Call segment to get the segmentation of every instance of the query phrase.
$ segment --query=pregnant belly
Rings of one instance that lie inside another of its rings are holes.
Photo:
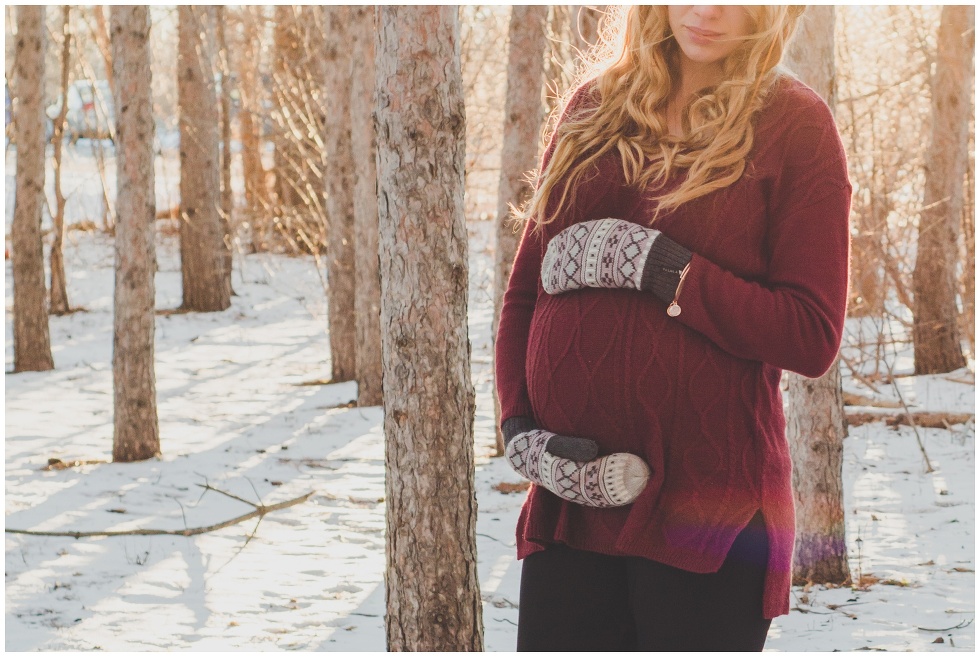
[[[641,454],[662,441],[673,415],[679,358],[682,354],[685,328],[666,316],[664,305],[652,297],[625,290],[582,290],[562,295],[539,297],[530,330],[527,364],[528,389],[534,411],[542,426],[557,433],[593,438],[599,442],[601,453],[624,451]]]

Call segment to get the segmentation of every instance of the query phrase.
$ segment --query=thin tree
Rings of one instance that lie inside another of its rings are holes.
[[[66,5],[62,7],[62,34],[60,96],[62,100],[58,116],[53,121],[54,188],[56,207],[53,215],[54,237],[49,255],[50,269],[50,298],[49,313],[59,315],[70,312],[64,264],[63,249],[65,230],[65,215],[66,201],[62,187],[63,142],[68,106],[67,102],[70,79],[71,47],[72,36],[70,18],[70,6]]]
[[[17,11],[17,27],[13,90],[18,102],[14,119],[14,132],[17,151],[15,205],[11,230],[13,277],[14,371],[43,371],[53,369],[48,320],[41,226],[41,214],[44,201],[44,174],[45,140],[43,99],[45,70],[44,6],[18,6]]]
[[[845,420],[839,360],[835,360],[829,371],[819,379],[809,379],[794,373],[786,373],[788,408],[786,416],[787,432],[793,466],[793,482],[796,505],[796,538],[793,580],[797,585],[809,582],[840,584],[850,581],[845,535],[842,468],[843,460],[843,441],[847,432]],[[835,7],[831,6],[812,6],[801,19],[797,34],[787,54],[788,65],[802,80],[821,95],[833,111],[835,107],[835,75],[834,42]]]
[[[226,10],[225,6],[216,6],[216,33],[218,52],[217,66],[220,82],[221,180],[220,218],[223,235],[224,259],[224,273],[230,294],[234,295],[231,279],[233,264],[233,231],[232,227],[233,193],[231,181],[232,158],[231,145],[231,111],[232,89],[230,54],[225,34]]]
[[[965,366],[958,326],[956,267],[958,261],[957,234],[961,218],[963,199],[963,181],[966,171],[969,120],[970,116],[969,81],[973,77],[974,7],[945,5],[942,11],[938,37],[935,72],[931,81],[932,103],[932,130],[930,145],[926,156],[924,205],[920,213],[916,263],[913,275],[913,334],[915,373],[920,374],[945,373]]]
[[[239,70],[239,124],[247,217],[250,229],[252,251],[267,249],[267,235],[269,228],[266,174],[262,160],[262,146],[261,125],[265,117],[263,113],[263,89],[259,74],[262,58],[261,24],[264,18],[262,7],[244,6],[240,9],[242,17],[242,39],[239,55],[235,60]]]
[[[474,393],[470,377],[470,350],[467,325],[467,232],[463,214],[465,119],[460,59],[458,7],[452,6],[382,6],[379,10],[376,73],[380,231],[384,413],[386,444],[386,630],[389,651],[482,651],[482,614],[476,563],[473,441]]]
[[[350,32],[351,8],[343,5],[324,6],[324,38],[326,47],[323,51],[324,98],[329,99],[330,120],[326,121],[326,202],[328,233],[327,243],[328,297],[328,318],[333,382],[356,379],[355,247],[354,236],[354,160],[352,149],[351,100],[352,70],[353,63]]]
[[[225,274],[226,260],[224,234],[220,214],[220,170],[218,106],[209,48],[214,32],[216,7],[179,5],[178,10],[178,88],[180,147],[180,195],[181,201],[180,242],[183,295],[182,309],[190,311],[220,311],[230,307],[230,286]]]
[[[547,5],[517,6],[512,7],[509,29],[507,84],[504,118],[500,176],[498,190],[494,284],[494,311],[492,325],[492,340],[496,339],[498,321],[504,293],[508,283],[519,239],[519,227],[513,221],[512,208],[520,208],[532,192],[526,176],[537,164],[540,137],[545,114],[542,92],[544,81],[544,54],[547,47],[547,31],[548,9]],[[494,387],[496,439],[497,454],[502,456],[504,448],[503,438],[499,430],[500,409],[497,394]]]
[[[114,412],[113,461],[135,461],[150,458],[160,453],[160,445],[154,372],[155,294],[154,274],[156,267],[155,245],[154,128],[152,108],[149,10],[147,6],[113,6],[110,18],[112,58],[116,83],[117,191],[118,218],[115,234],[115,267],[113,363]]]
[[[356,6],[351,9],[351,49],[353,65],[350,94],[351,144],[354,163],[354,193],[353,200],[354,218],[356,350],[356,376],[358,387],[358,406],[382,405],[382,373],[379,260],[378,245],[378,208],[376,154],[376,136],[373,116],[375,67],[375,12],[371,6]]]

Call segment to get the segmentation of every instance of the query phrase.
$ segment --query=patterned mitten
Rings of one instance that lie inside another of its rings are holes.
[[[576,223],[558,233],[549,243],[542,264],[542,283],[546,292],[553,295],[586,287],[601,288],[619,288],[649,291],[666,303],[673,302],[682,272],[691,258],[691,252],[656,230],[621,219],[609,218]]]
[[[515,436],[507,445],[506,455],[512,467],[521,475],[566,500],[587,506],[605,508],[625,505],[633,502],[645,487],[650,475],[649,467],[640,457],[627,453],[618,453],[585,462],[574,461],[557,457],[548,452],[548,442],[558,436],[545,430],[536,429]]]

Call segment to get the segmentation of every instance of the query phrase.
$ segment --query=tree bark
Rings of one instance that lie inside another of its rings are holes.
[[[467,329],[467,233],[463,213],[465,120],[460,63],[458,7],[452,6],[383,6],[379,9],[376,78],[381,271],[384,424],[386,439],[386,629],[389,650],[482,651],[482,615],[476,564],[473,440],[474,393],[470,376],[470,348]]]
[[[53,370],[48,321],[41,226],[44,189],[45,132],[44,127],[44,47],[45,41],[44,6],[19,6],[17,10],[17,30],[15,50],[14,91],[18,100],[14,123],[16,150],[16,185],[14,215],[11,227],[13,288],[14,296],[13,318],[14,322],[14,372]]]
[[[234,232],[232,228],[233,194],[231,183],[231,166],[232,162],[231,143],[231,76],[230,55],[225,36],[226,11],[224,6],[216,6],[216,31],[219,69],[221,82],[220,89],[221,144],[220,153],[221,177],[220,218],[223,235],[224,259],[224,274],[230,295],[234,294],[231,281],[233,265],[233,236]]]
[[[379,260],[378,243],[378,213],[376,147],[376,136],[374,120],[375,38],[376,31],[374,9],[369,6],[353,7],[351,16],[352,36],[351,48],[353,64],[350,107],[351,125],[351,145],[354,162],[354,194],[353,198],[354,220],[356,348],[356,375],[358,386],[358,406],[382,405],[382,375]]]
[[[220,215],[220,168],[218,104],[209,53],[215,25],[215,7],[203,6],[178,6],[178,86],[181,172],[180,179],[181,212],[180,241],[183,300],[182,309],[193,311],[220,311],[230,307],[230,287],[226,276],[224,232]]]
[[[156,400],[154,361],[156,255],[155,250],[154,124],[152,108],[149,10],[147,6],[114,6],[111,11],[111,39],[116,82],[117,190],[118,220],[116,224],[113,359],[114,416],[113,461],[129,462],[151,458],[161,453]]]
[[[916,263],[913,275],[914,310],[913,331],[915,373],[922,374],[948,372],[965,366],[958,326],[956,267],[958,262],[957,233],[963,205],[963,180],[966,170],[970,100],[968,95],[973,74],[974,7],[945,5],[942,10],[935,73],[931,81],[932,103],[932,137],[926,157],[924,206],[920,214]]]
[[[510,20],[507,81],[500,174],[498,193],[494,287],[494,309],[491,338],[495,342],[503,297],[508,283],[519,240],[519,226],[514,223],[510,207],[522,207],[532,190],[525,178],[526,174],[537,166],[539,145],[545,110],[542,100],[542,89],[544,81],[544,53],[547,47],[547,30],[548,7],[544,5],[513,6]],[[499,400],[494,386],[494,398],[497,456],[504,453],[503,438],[499,429],[500,419]]]
[[[328,318],[333,382],[356,379],[356,346],[354,210],[354,160],[352,150],[351,98],[352,68],[350,24],[351,8],[343,5],[324,6],[324,36],[326,47],[323,52],[324,98],[329,100],[330,119],[326,123],[326,204],[328,228],[327,248],[328,270]]]
[[[824,377],[810,379],[788,372],[785,380],[788,398],[787,431],[793,465],[793,482],[796,505],[796,537],[793,576],[794,583],[844,584],[850,580],[846,543],[842,470],[843,456],[843,441],[847,433],[845,420],[839,358]],[[801,20],[798,31],[788,53],[788,65],[803,81],[823,97],[833,111],[836,103],[835,84],[834,38],[835,11],[833,6],[814,6],[809,8]]]
[[[70,312],[65,273],[63,251],[65,228],[65,212],[66,202],[62,187],[63,138],[68,106],[68,102],[62,102],[59,114],[54,120],[52,141],[54,152],[54,186],[56,209],[53,215],[54,235],[49,257],[50,267],[50,301],[49,310],[51,314],[61,315]],[[70,79],[71,41],[70,6],[66,5],[62,7],[62,32],[61,77],[60,90],[62,100],[67,99]]]

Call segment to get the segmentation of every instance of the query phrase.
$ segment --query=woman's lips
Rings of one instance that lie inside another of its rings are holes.
[[[690,26],[686,26],[690,34],[692,41],[698,44],[705,44],[710,43],[723,35],[720,33],[701,29]]]

